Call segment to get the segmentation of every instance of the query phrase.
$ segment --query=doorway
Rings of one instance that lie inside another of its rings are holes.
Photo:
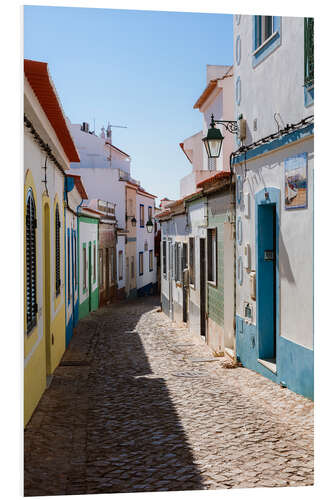
[[[88,283],[89,303],[89,311],[92,311],[92,253],[91,242],[89,242],[88,255]]]
[[[44,246],[44,260],[43,264],[44,268],[44,282],[43,299],[44,305],[43,309],[44,323],[45,346],[46,360],[46,371],[47,381],[51,374],[51,334],[50,330],[51,308],[50,291],[51,293],[50,272],[50,209],[49,204],[45,201],[43,211],[43,224]]]
[[[276,362],[277,308],[277,296],[276,292],[277,278],[276,245],[277,241],[276,212],[276,203],[258,205],[258,235],[257,240],[258,262],[257,290],[258,312],[258,354],[260,359],[266,360],[272,363]]]
[[[200,332],[201,336],[206,337],[206,242],[205,238],[200,238]]]

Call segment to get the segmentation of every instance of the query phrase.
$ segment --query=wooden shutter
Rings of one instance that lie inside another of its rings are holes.
[[[37,323],[37,312],[38,308],[37,301],[36,265],[36,229],[37,225],[35,205],[33,197],[32,191],[29,191],[27,199],[26,214],[26,303],[27,325],[27,332],[29,333]]]

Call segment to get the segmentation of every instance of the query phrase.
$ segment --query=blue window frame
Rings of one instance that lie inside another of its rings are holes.
[[[255,67],[263,60],[274,51],[277,47],[281,45],[281,16],[253,16],[253,43],[252,66]]]

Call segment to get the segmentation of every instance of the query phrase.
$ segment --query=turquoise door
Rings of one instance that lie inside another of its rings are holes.
[[[258,316],[257,320],[258,330],[258,356],[262,359],[276,359],[276,273],[276,203],[258,205],[258,224],[257,245],[258,259],[257,282],[257,288]]]

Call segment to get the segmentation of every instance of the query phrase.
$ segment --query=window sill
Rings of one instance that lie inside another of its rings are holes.
[[[268,44],[280,33],[277,31],[275,31],[272,35],[265,40],[260,46],[256,48],[254,52],[251,54],[254,56],[256,55],[267,47]]]

